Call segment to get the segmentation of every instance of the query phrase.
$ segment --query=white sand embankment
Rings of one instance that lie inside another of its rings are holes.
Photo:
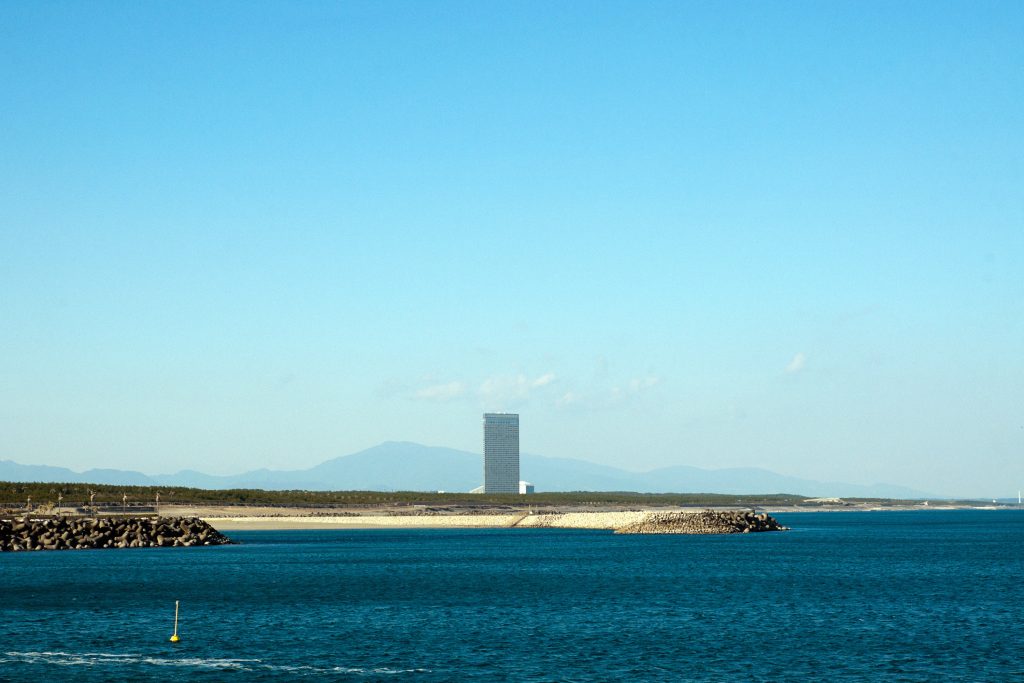
[[[636,522],[650,514],[648,511],[625,511],[621,512],[592,512],[528,515],[515,526],[520,527],[538,527],[584,529],[616,529],[622,526]]]
[[[499,515],[413,515],[379,516],[364,515],[354,516],[335,516],[211,517],[205,519],[219,530],[325,529],[422,528],[499,528],[512,526],[522,515],[518,514],[501,514]]]
[[[543,528],[598,529],[612,530],[641,521],[650,515],[652,511],[616,511],[612,512],[585,512],[542,514],[528,514],[524,513],[479,515],[411,515],[305,516],[267,516],[208,517],[204,519],[220,530],[326,529],[423,528]]]

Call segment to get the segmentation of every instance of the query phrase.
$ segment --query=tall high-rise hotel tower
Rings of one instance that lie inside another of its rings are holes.
[[[493,413],[484,413],[483,420],[484,461],[484,493],[519,493],[519,414]]]

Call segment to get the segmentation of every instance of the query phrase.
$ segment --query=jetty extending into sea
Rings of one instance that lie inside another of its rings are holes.
[[[274,517],[225,517],[214,520],[223,529],[348,528],[548,528],[605,529],[624,534],[727,534],[786,530],[775,519],[765,513],[757,514],[750,511],[702,511],[630,511],[533,514],[529,513],[478,515],[437,515]],[[93,517],[52,516],[0,519],[0,551],[76,550],[95,549],[161,548],[224,545],[233,542],[208,521],[196,517],[186,518],[115,516]]]
[[[221,545],[233,543],[206,521],[196,518],[183,518],[120,516],[101,516],[89,517],[64,516],[0,518],[0,551],[72,550],[158,547],[163,548]]]
[[[228,516],[207,518],[223,530],[340,528],[361,529],[386,528],[553,528],[611,530],[620,533],[659,533],[722,534],[786,530],[772,516],[748,510],[661,509],[657,510],[634,510],[533,513],[527,510],[494,514],[472,514],[308,515],[271,514],[263,516]]]

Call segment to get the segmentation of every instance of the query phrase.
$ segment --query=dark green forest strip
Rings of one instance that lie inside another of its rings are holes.
[[[79,508],[88,504],[90,492],[94,492],[96,506],[116,513],[122,506],[122,496],[128,496],[127,511],[154,505],[158,493],[160,505],[260,506],[299,507],[375,507],[412,505],[473,507],[606,506],[721,506],[766,507],[800,506],[811,508],[829,506],[828,501],[787,493],[755,494],[597,492],[543,492],[528,495],[412,492],[273,490],[251,489],[204,489],[180,487],[131,486],[79,483],[36,483],[0,482],[0,507],[22,510],[31,496],[33,507],[56,505],[60,495],[63,508]],[[850,505],[902,506],[919,504],[920,501],[872,498],[844,498],[843,503]],[[961,504],[969,501],[933,500],[933,504]]]
[[[670,493],[648,494],[624,492],[573,492],[539,493],[527,495],[500,494],[350,491],[272,491],[256,489],[215,490],[173,487],[120,486],[78,483],[28,483],[0,482],[0,506],[21,508],[31,496],[33,506],[57,504],[58,496],[62,496],[64,508],[81,507],[88,504],[90,492],[95,492],[95,504],[112,509],[121,507],[122,496],[127,495],[128,507],[153,506],[158,492],[161,505],[185,504],[308,507],[425,505],[493,506],[498,505],[520,506],[623,505],[650,506],[730,505],[749,506],[777,506],[802,504],[807,498],[790,494],[738,495],[699,493]]]

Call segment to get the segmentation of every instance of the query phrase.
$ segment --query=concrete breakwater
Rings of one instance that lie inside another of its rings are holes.
[[[112,548],[208,546],[233,543],[208,523],[198,518],[105,517],[93,518],[57,517],[59,518],[0,519],[0,551],[93,549]]]
[[[616,529],[615,533],[626,534],[723,534],[780,531],[789,529],[765,513],[757,514],[747,511],[722,511],[705,510],[698,512],[660,512],[650,513],[639,519]]]
[[[533,513],[525,511],[497,514],[305,516],[245,517],[209,517],[221,529],[292,529],[315,528],[360,529],[383,528],[534,528],[593,529],[632,533],[715,534],[783,530],[776,520],[765,514],[755,514],[750,511],[718,511],[694,509],[628,510],[612,511]]]

